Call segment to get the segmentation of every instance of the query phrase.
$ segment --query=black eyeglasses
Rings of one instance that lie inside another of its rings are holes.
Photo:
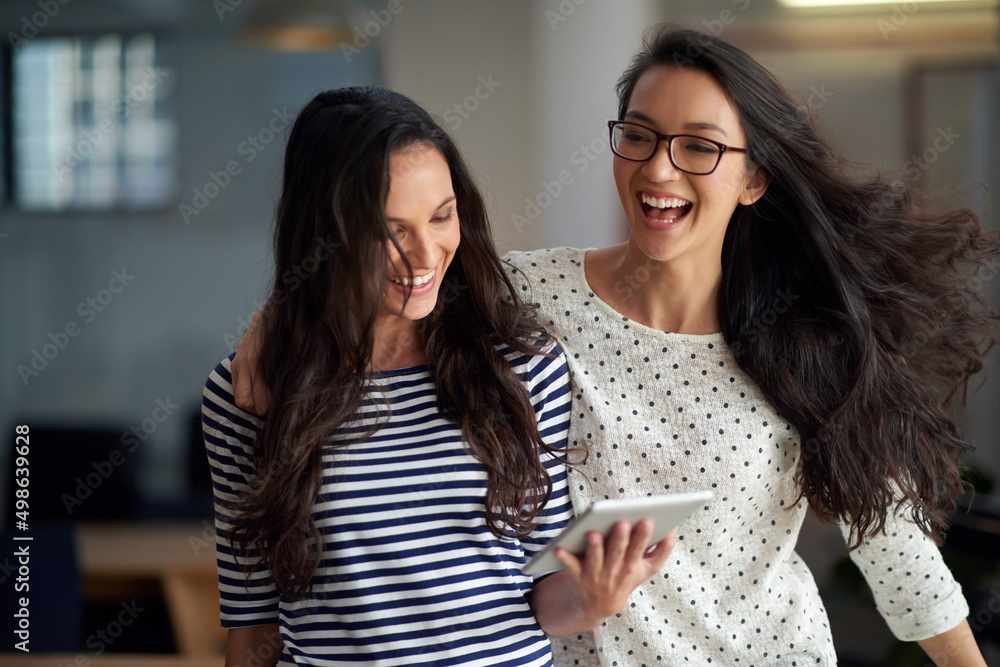
[[[610,132],[610,145],[615,154],[627,160],[643,162],[650,159],[655,153],[660,141],[666,141],[668,145],[668,152],[672,165],[679,170],[693,175],[706,175],[714,172],[726,151],[746,153],[747,149],[728,146],[716,141],[693,135],[666,135],[634,122],[611,120],[608,124]]]

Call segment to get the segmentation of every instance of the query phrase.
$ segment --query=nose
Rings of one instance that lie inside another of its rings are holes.
[[[676,180],[679,176],[680,172],[674,165],[670,157],[670,145],[668,141],[664,140],[660,140],[653,154],[643,165],[642,170],[644,175],[652,181],[657,182],[662,182]]]
[[[402,247],[411,266],[414,270],[431,268],[437,265],[434,238],[432,232],[428,229],[423,228],[413,230],[408,234]]]

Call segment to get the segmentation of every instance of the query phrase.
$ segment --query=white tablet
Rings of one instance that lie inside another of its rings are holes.
[[[594,530],[605,536],[609,535],[614,524],[623,520],[633,524],[647,518],[652,519],[655,525],[649,546],[656,544],[700,506],[708,502],[714,496],[710,490],[696,492],[676,493],[629,499],[597,500],[584,512],[576,516],[560,534],[551,540],[523,567],[522,572],[530,575],[547,573],[565,569],[553,552],[558,545],[578,555],[584,553],[587,533]]]

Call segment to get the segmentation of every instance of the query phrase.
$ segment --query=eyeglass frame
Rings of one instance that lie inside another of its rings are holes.
[[[608,120],[609,134],[609,146],[614,154],[623,159],[635,162],[646,162],[654,157],[661,141],[667,141],[667,154],[672,166],[682,172],[694,175],[709,175],[716,170],[726,152],[741,153],[747,153],[749,148],[740,148],[727,145],[698,135],[684,134],[669,135],[661,133],[640,123],[626,120]],[[708,142],[719,147],[719,154],[715,165],[709,172],[692,172],[677,165],[672,152],[672,143],[674,139],[679,137],[689,137]],[[631,158],[620,154],[615,147],[614,135],[615,125],[634,125],[650,132],[658,139],[653,146],[649,156],[644,159]]]

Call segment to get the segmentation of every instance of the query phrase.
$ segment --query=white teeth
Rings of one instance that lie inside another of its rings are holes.
[[[671,198],[657,198],[642,192],[641,199],[644,204],[658,208],[673,208],[686,206],[690,203],[682,199],[670,197]]]
[[[404,286],[408,286],[419,287],[430,282],[433,278],[436,272],[432,272],[421,276],[414,276],[412,281],[408,278],[391,277],[391,280],[395,283]]]

